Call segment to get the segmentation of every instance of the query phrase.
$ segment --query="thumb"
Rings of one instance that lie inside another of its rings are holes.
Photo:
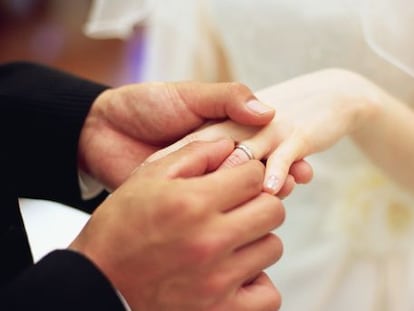
[[[234,82],[229,83],[179,83],[175,85],[177,91],[184,100],[187,106],[193,113],[202,118],[207,119],[212,119],[229,118],[237,123],[248,125],[258,126],[267,124],[273,119],[275,112],[273,108],[264,104],[257,99],[249,88],[242,84]]]
[[[145,174],[145,177],[178,178],[183,178],[199,176],[216,170],[224,160],[234,149],[234,144],[232,140],[227,139],[224,139],[213,142],[205,142],[199,141],[190,143],[160,159],[151,162],[139,167],[136,171],[140,174]]]

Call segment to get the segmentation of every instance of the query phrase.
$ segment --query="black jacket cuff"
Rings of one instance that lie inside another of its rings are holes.
[[[85,257],[78,253],[67,250],[58,250],[49,254],[19,276],[4,290],[5,297],[1,300],[5,305],[5,310],[42,310],[46,311],[51,310],[72,310],[117,310],[124,311],[125,309],[115,290],[107,279],[97,267]]]

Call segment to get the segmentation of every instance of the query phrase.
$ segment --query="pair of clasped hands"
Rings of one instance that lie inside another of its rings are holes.
[[[96,264],[126,300],[132,310],[247,310],[277,310],[281,302],[280,294],[263,271],[278,260],[282,253],[282,243],[272,231],[283,223],[285,211],[279,197],[289,195],[295,183],[307,183],[312,177],[312,168],[303,158],[332,144],[347,131],[353,114],[344,110],[341,122],[332,122],[331,135],[309,140],[326,130],[326,121],[333,118],[328,114],[339,110],[333,106],[320,115],[312,102],[305,102],[303,95],[312,91],[314,96],[308,96],[308,101],[320,101],[317,90],[308,85],[313,77],[306,77],[293,83],[278,85],[254,94],[245,86],[237,83],[204,84],[200,83],[148,83],[125,86],[105,91],[96,99],[82,129],[79,144],[79,167],[114,191],[96,210],[70,248],[83,254]],[[236,147],[236,143],[242,143],[248,150]],[[254,160],[249,160],[250,152],[254,155]],[[261,160],[267,160],[266,167]]]

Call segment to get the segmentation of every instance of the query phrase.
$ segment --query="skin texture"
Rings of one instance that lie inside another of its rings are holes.
[[[255,101],[254,95],[247,87],[237,83],[218,83],[214,84],[189,82],[190,83],[156,83],[134,84],[105,91],[96,99],[87,117],[81,133],[79,144],[79,164],[81,169],[101,182],[109,189],[115,189],[129,176],[132,171],[154,152],[172,143],[213,120],[231,119],[238,123],[258,127],[268,124],[274,115],[274,110]]]
[[[83,230],[69,248],[85,255],[98,266],[125,298],[133,310],[247,310],[277,310],[280,305],[280,294],[262,271],[277,261],[282,253],[282,245],[278,237],[269,232],[281,225],[284,219],[284,208],[277,197],[261,192],[265,169],[261,161],[251,161],[233,168],[216,170],[235,147],[231,140],[221,140],[214,142],[193,142],[159,160],[139,166],[129,178],[98,207]]]
[[[275,113],[274,109],[257,101],[253,93],[244,85],[237,83],[190,83],[156,83],[134,84],[106,91],[96,99],[87,117],[81,133],[79,144],[79,165],[81,169],[98,180],[109,190],[116,189],[129,175],[134,169],[155,152],[172,144],[175,150],[182,146],[173,143],[186,137],[185,144],[198,140],[194,133],[210,124],[219,120],[230,119],[237,124],[243,124],[255,129],[259,129],[271,121]],[[296,164],[293,164],[293,175],[288,179],[280,194],[287,195],[293,188],[295,179],[299,182],[308,182],[312,176],[312,171],[309,164],[300,162],[298,166],[304,170],[295,169]],[[244,156],[241,163],[249,160]]]
[[[292,166],[297,161],[307,156],[327,149],[348,134],[367,156],[393,178],[410,191],[414,191],[414,160],[414,145],[408,142],[414,141],[414,112],[406,105],[390,95],[370,81],[355,73],[340,69],[329,69],[302,76],[260,91],[255,94],[261,101],[275,108],[277,115],[269,124],[261,128],[242,126],[230,121],[211,124],[190,135],[202,140],[213,140],[229,136],[249,147],[258,159],[267,159],[265,176],[263,186],[268,193],[277,193],[286,186],[292,176],[306,179],[311,174],[309,166],[303,164]],[[222,167],[233,167],[240,162],[240,151],[236,150],[223,162]],[[185,145],[186,140],[193,141],[192,137],[186,137],[174,145]],[[159,152],[165,154],[174,149],[173,145],[169,150],[163,150]]]
[[[263,270],[277,261],[282,252],[281,242],[271,231],[283,222],[284,211],[279,199],[261,192],[264,169],[262,162],[242,160],[238,169],[230,168],[213,173],[234,149],[235,137],[220,143],[209,145],[187,141],[185,147],[159,160],[143,161],[154,153],[213,123],[228,120],[259,130],[271,121],[275,113],[274,109],[259,102],[246,86],[236,83],[207,84],[190,82],[186,83],[157,83],[135,84],[106,91],[96,99],[86,119],[80,136],[78,157],[80,168],[114,192],[96,211],[77,239],[69,247],[85,255],[95,263],[122,294],[134,310],[277,310],[280,304],[279,294]],[[311,167],[303,160],[292,165],[291,174],[280,194],[290,193],[296,180],[308,181],[311,177]]]

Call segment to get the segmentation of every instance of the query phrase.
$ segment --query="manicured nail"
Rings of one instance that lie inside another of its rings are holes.
[[[270,190],[274,193],[275,192],[277,187],[279,183],[279,179],[274,175],[270,175],[266,181],[265,185],[266,189]]]
[[[247,101],[246,105],[249,109],[258,114],[263,114],[274,110],[273,108],[266,105],[255,99],[254,99]]]

